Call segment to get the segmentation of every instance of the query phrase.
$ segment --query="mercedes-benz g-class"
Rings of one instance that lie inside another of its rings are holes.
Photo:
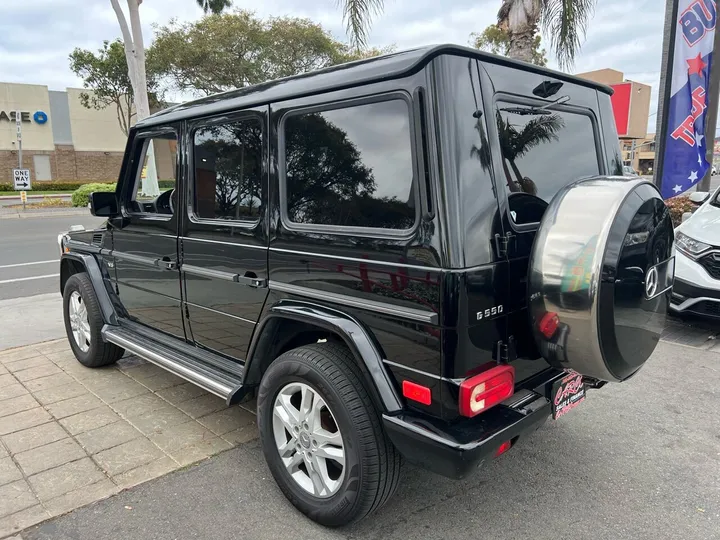
[[[579,78],[457,46],[437,46],[401,52],[227,92],[169,108],[139,122],[131,130],[116,192],[91,194],[91,213],[108,218],[103,228],[61,235],[61,283],[68,340],[78,360],[88,368],[115,363],[127,350],[225,399],[229,406],[257,396],[257,421],[265,459],[281,490],[300,511],[324,525],[337,526],[360,519],[386,502],[399,484],[401,458],[448,477],[460,478],[520,442],[530,431],[580,405],[588,389],[631,378],[651,355],[663,327],[673,276],[673,231],[670,216],[655,186],[640,178],[624,177],[608,87]]]

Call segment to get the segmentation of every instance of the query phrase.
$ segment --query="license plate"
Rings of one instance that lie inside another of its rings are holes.
[[[586,390],[582,380],[582,375],[575,372],[570,372],[564,377],[553,384],[551,396],[552,402],[552,415],[553,419],[557,419],[573,409],[581,403],[586,398]]]

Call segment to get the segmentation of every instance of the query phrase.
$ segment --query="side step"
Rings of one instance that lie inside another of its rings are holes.
[[[164,344],[126,328],[106,324],[101,331],[104,340],[119,346],[132,353],[226,400],[227,405],[234,403],[242,388],[242,366],[235,366],[233,374],[195,358],[194,347],[178,342],[177,346],[171,346]]]

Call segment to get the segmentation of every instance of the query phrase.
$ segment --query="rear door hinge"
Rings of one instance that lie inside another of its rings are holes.
[[[507,343],[501,340],[497,342],[496,349],[496,358],[499,363],[504,364],[511,362],[517,358],[516,346],[515,343],[514,336],[510,335],[512,336],[508,336]]]
[[[508,257],[513,249],[514,244],[514,240],[515,234],[508,232],[503,235],[501,235],[498,233],[495,234],[495,242],[497,255],[499,258]]]

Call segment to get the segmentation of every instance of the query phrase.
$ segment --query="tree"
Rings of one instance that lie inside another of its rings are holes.
[[[343,20],[346,24],[346,30],[350,38],[351,44],[357,52],[367,47],[367,39],[372,19],[373,16],[382,13],[384,6],[384,0],[338,0],[338,3],[341,7],[343,11]]]
[[[113,105],[116,109],[118,121],[122,132],[127,136],[133,117],[135,116],[132,86],[128,74],[128,68],[123,45],[120,39],[112,42],[104,41],[103,46],[96,54],[89,50],[75,48],[69,57],[71,70],[79,77],[83,79],[83,87],[93,92],[84,92],[79,95],[83,107],[101,110]]]
[[[510,36],[508,32],[497,24],[488,26],[482,33],[472,33],[470,36],[470,43],[473,47],[490,53],[508,56],[510,51]],[[531,63],[542,66],[547,66],[546,51],[541,48],[541,37],[539,33],[535,35],[533,43]]]
[[[358,52],[337,41],[319,25],[307,19],[286,17],[259,19],[252,12],[240,10],[231,13],[209,16],[198,21],[180,24],[176,21],[157,29],[152,52],[147,59],[151,70],[167,78],[177,90],[207,95],[319,69],[340,63],[384,53],[389,50],[372,49]]]
[[[498,14],[498,26],[509,34],[508,56],[532,63],[535,40],[539,29],[542,28],[545,34],[550,36],[550,42],[561,69],[571,68],[585,34],[588,21],[592,17],[596,0],[504,0]]]
[[[139,7],[143,0],[127,0],[128,13],[130,22],[129,26],[118,0],[110,0],[121,30],[128,68],[128,74],[133,90],[133,95],[138,121],[150,115],[146,71],[146,57],[139,12]],[[229,5],[230,0],[197,0],[198,5],[206,11],[219,12]],[[159,190],[155,175],[148,175],[143,180],[142,192],[148,195],[159,195]],[[154,159],[151,142],[149,155]],[[155,170],[155,167],[148,167],[148,170]]]

